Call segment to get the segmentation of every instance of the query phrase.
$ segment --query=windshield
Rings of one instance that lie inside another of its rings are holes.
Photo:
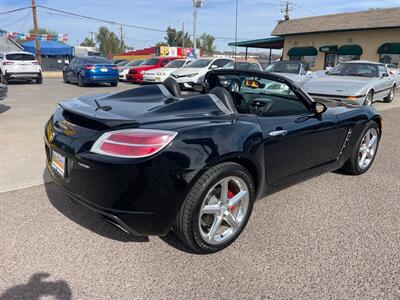
[[[179,68],[183,66],[185,62],[185,60],[176,60],[172,61],[165,66],[167,68]]]
[[[129,67],[136,66],[140,65],[143,61],[144,60],[135,60],[128,62],[125,66]]]
[[[122,61],[116,64],[118,66],[122,66],[126,65],[129,61]]]
[[[100,57],[92,56],[94,57],[87,57],[83,58],[83,62],[85,63],[96,64],[113,64],[110,60]]]
[[[14,53],[10,54],[6,54],[5,57],[7,60],[22,61],[28,61],[35,60],[35,56],[31,54],[23,53]]]
[[[260,70],[259,66],[255,63],[243,62],[239,62],[231,61],[222,68],[223,69],[233,69],[235,68],[241,70]]]
[[[199,59],[186,66],[184,67],[197,68],[202,68],[209,67],[207,66],[211,63],[212,59]]]
[[[159,60],[160,59],[155,58],[152,58],[145,60],[139,65],[146,65],[144,66],[153,65],[157,65]]]
[[[350,76],[371,77],[378,77],[379,74],[377,66],[373,64],[361,63],[342,63],[337,66],[333,69],[327,73],[328,75],[343,76]]]
[[[299,74],[301,65],[299,64],[301,63],[291,62],[285,62],[279,61],[281,62],[276,62],[272,63],[266,67],[265,71],[277,73],[286,73]]]

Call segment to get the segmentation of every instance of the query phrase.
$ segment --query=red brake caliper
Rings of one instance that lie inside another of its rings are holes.
[[[235,194],[231,191],[228,191],[228,200],[232,198],[234,195]],[[234,211],[234,210],[236,206],[234,205],[233,205],[229,207],[229,209],[231,212]]]

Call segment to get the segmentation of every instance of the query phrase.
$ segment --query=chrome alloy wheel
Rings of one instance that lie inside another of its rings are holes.
[[[212,187],[208,192],[202,204],[199,215],[199,220],[198,222],[200,233],[205,242],[215,245],[221,244],[233,237],[238,230],[240,230],[244,223],[249,206],[249,189],[245,182],[240,178],[232,175],[221,180]]]
[[[378,133],[377,129],[373,128],[370,128],[365,134],[362,139],[359,150],[358,157],[358,166],[363,170],[369,167],[376,153],[376,151],[378,143]]]

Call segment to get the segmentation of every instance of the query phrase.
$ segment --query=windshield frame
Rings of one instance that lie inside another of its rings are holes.
[[[204,68],[208,68],[213,61],[214,61],[213,59],[201,58],[199,59],[198,59],[191,63],[186,65],[185,68],[197,68],[199,69]],[[205,65],[197,66],[196,67],[196,63],[204,62],[204,61],[209,62]],[[194,64],[195,66],[193,66]]]

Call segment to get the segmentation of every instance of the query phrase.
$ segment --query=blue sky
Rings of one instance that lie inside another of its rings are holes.
[[[180,30],[182,21],[185,21],[186,32],[192,33],[192,13],[191,0],[36,0],[38,4],[86,15],[135,25],[161,29],[171,26]],[[282,19],[281,7],[282,1],[268,0],[239,0],[238,39],[252,39],[268,37],[275,25],[277,20]],[[357,11],[380,7],[381,8],[400,6],[400,0],[333,0],[329,1],[311,0],[292,0],[291,18],[307,17],[317,15]],[[235,32],[235,0],[206,0],[206,6],[199,11],[198,20],[198,33],[208,32],[218,37],[234,38]],[[61,33],[69,33],[69,44],[74,45],[82,40],[87,36],[89,31],[96,31],[103,23],[57,15],[39,8],[39,26]],[[10,31],[25,32],[32,28],[32,16],[28,10],[0,16],[0,28]],[[163,39],[164,34],[160,32],[144,31],[125,27],[125,39],[128,44],[138,49],[150,46]],[[32,0],[0,0],[0,12],[30,5]],[[216,43],[218,50],[229,50],[228,44],[229,40],[223,39],[217,39]],[[117,26],[106,25],[111,30],[118,32]]]

